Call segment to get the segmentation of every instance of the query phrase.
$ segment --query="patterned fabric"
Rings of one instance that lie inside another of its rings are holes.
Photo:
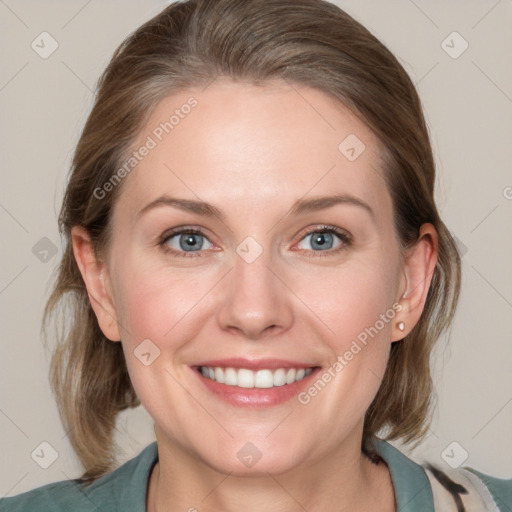
[[[512,512],[512,479],[505,480],[486,475],[468,467],[452,469],[447,466],[440,467],[432,464],[427,461],[418,464],[407,457],[399,450],[388,442],[379,439],[376,443],[377,450],[389,467],[397,500],[397,512]]]
[[[433,494],[435,511],[450,512],[502,512],[498,507],[488,489],[479,478],[468,470],[463,468],[458,470],[442,471],[427,464],[427,473],[431,486]],[[444,478],[439,475],[446,475]],[[503,511],[508,510],[504,508]]]

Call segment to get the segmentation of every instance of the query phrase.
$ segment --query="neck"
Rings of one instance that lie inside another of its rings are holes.
[[[282,512],[294,509],[311,511],[362,512],[378,510],[382,512],[395,512],[396,506],[393,488],[389,471],[384,462],[374,464],[361,454],[360,445],[351,450],[341,449],[321,459],[296,466],[289,471],[279,474],[268,473],[252,477],[221,473],[193,456],[174,443],[162,443],[163,439],[157,433],[157,441],[159,449],[159,460],[152,473],[148,488],[147,512],[172,512],[177,511],[204,512],[220,510],[231,512],[242,510],[249,512]]]

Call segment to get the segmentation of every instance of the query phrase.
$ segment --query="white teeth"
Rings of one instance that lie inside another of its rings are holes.
[[[273,376],[271,371],[269,370],[260,370],[256,372],[255,379],[255,387],[262,388],[269,388],[273,386]]]
[[[290,368],[287,373],[286,376],[286,383],[289,384],[293,383],[295,381],[296,371],[295,369],[291,368]]]
[[[221,368],[217,367],[215,369],[215,380],[220,383],[224,383],[224,373]]]
[[[224,384],[232,386],[236,386],[237,384],[237,371],[232,368],[226,368],[224,371]],[[222,371],[222,367],[220,370]]]
[[[238,387],[249,388],[253,388],[254,386],[254,374],[255,373],[250,370],[246,369],[242,369],[244,368],[238,370],[237,379],[237,385]]]
[[[254,371],[243,368],[238,369],[217,367],[206,367],[202,366],[200,369],[202,375],[207,378],[231,386],[236,386],[244,388],[267,388],[283,386],[301,380],[312,372],[312,368],[301,368],[297,369],[293,368],[286,369],[280,368],[273,371],[269,369],[265,369]]]
[[[276,386],[281,386],[286,384],[286,374],[284,369],[280,368],[274,372],[273,379],[273,385]]]

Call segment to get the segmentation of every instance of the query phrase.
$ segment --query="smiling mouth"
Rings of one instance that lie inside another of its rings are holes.
[[[219,367],[199,366],[198,371],[206,378],[216,382],[230,386],[248,389],[255,388],[265,389],[286,386],[302,380],[310,374],[314,368],[290,368],[262,369],[254,371],[246,368]]]

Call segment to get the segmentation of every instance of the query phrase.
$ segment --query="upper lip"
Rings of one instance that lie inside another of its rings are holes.
[[[313,365],[313,364],[274,358],[255,359],[237,358],[227,358],[229,359],[210,360],[202,362],[194,366],[218,367],[225,368],[231,367],[232,368],[244,368],[254,370],[285,368],[311,368],[317,365]]]

